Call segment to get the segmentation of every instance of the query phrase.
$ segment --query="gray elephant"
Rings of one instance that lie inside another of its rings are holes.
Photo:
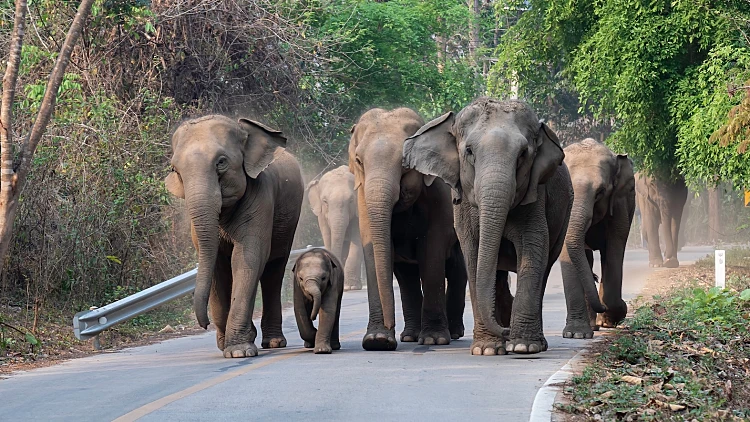
[[[354,189],[354,177],[347,166],[341,166],[326,173],[318,180],[311,181],[307,187],[308,198],[313,212],[317,217],[325,248],[332,252],[341,262],[344,267],[345,281],[344,290],[360,290],[362,286],[361,279],[363,256],[360,234],[356,193]]]
[[[474,339],[470,352],[475,355],[493,355],[509,352],[522,353],[536,353],[548,349],[542,328],[542,298],[550,270],[561,251],[573,200],[573,193],[569,173],[563,162],[564,153],[555,134],[537,118],[536,113],[525,103],[518,101],[500,101],[484,97],[475,100],[456,116],[450,112],[426,124],[404,143],[404,166],[426,174],[440,177],[452,188],[455,224],[468,268],[470,290],[475,319]],[[517,296],[512,300],[507,285],[507,271],[518,273]],[[597,297],[593,297],[591,305],[599,312],[604,310]]]
[[[314,248],[299,256],[292,270],[294,277],[294,310],[299,332],[307,348],[314,348],[314,354],[327,354],[340,349],[339,330],[339,321],[341,304],[344,288],[344,277],[341,263],[332,253],[322,248]],[[320,311],[320,321],[317,329],[312,325]]]
[[[684,179],[680,175],[675,181],[667,181],[638,172],[635,176],[637,202],[642,216],[642,233],[648,245],[649,255],[649,266],[654,267],[660,267],[675,268],[680,266],[677,256],[680,226],[683,212],[687,199],[688,191]],[[661,232],[664,237],[665,253],[663,257],[660,246],[659,231],[659,225],[663,226]]]
[[[362,344],[365,350],[394,350],[397,346],[395,335],[395,316],[393,278],[394,273],[399,283],[405,324],[400,341],[444,345],[464,334],[463,315],[466,285],[466,273],[458,241],[452,224],[453,218],[449,188],[443,183],[433,183],[435,178],[402,168],[402,153],[404,140],[415,132],[424,122],[412,109],[400,108],[389,111],[376,108],[365,112],[353,128],[349,148],[349,167],[355,177],[362,240],[366,267],[369,310],[369,322]]]
[[[563,334],[564,338],[591,338],[596,324],[595,318],[590,318],[584,297],[590,295],[599,296],[607,310],[601,316],[601,326],[611,327],[626,317],[627,307],[622,297],[623,261],[628,237],[635,209],[635,181],[632,161],[626,155],[613,153],[607,146],[592,139],[588,138],[565,148],[565,162],[569,170],[574,192],[574,200],[563,250],[560,257],[567,308],[567,319]],[[592,289],[594,277],[592,270],[594,249],[600,251],[601,256],[602,276],[599,293]],[[587,259],[580,259],[585,249]]]
[[[164,181],[168,190],[177,197],[184,198],[191,221],[192,239],[198,253],[198,270],[193,305],[198,323],[205,329],[209,323],[207,307],[210,301],[211,316],[217,330],[217,345],[225,357],[254,357],[259,352],[254,344],[257,332],[251,319],[259,280],[262,288],[263,308],[261,323],[264,348],[286,347],[286,340],[282,332],[281,303],[280,297],[283,278],[301,208],[304,188],[300,168],[294,157],[283,150],[287,140],[280,132],[248,119],[241,119],[237,122],[221,115],[210,115],[183,122],[172,136],[172,171]]]

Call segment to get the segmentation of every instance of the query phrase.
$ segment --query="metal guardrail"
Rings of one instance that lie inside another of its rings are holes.
[[[77,313],[73,319],[74,334],[79,340],[83,340],[95,337],[103,331],[180,297],[192,293],[195,288],[195,279],[197,272],[197,268],[105,306]],[[309,246],[303,249],[292,250],[287,265],[287,269],[291,267],[299,256],[314,247]]]

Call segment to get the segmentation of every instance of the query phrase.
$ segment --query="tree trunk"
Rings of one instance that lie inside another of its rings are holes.
[[[14,27],[11,39],[8,65],[3,80],[3,90],[2,105],[0,109],[0,241],[0,276],[2,274],[12,235],[12,229],[17,209],[19,196],[22,191],[32,162],[32,158],[51,118],[55,107],[57,93],[62,81],[73,50],[82,32],[84,24],[95,0],[82,0],[67,35],[47,84],[40,108],[30,134],[19,151],[20,163],[16,164],[13,159],[12,126],[12,110],[21,57],[27,5],[27,0],[16,0],[16,5]]]

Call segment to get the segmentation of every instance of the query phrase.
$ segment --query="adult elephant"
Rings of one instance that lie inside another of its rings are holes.
[[[680,266],[677,256],[679,240],[680,225],[685,204],[687,200],[688,191],[683,176],[679,176],[673,181],[668,181],[646,175],[640,172],[635,175],[637,203],[641,213],[644,237],[648,245],[650,267],[660,267],[675,268]],[[661,232],[664,236],[665,252],[663,257],[660,245],[659,231],[659,225],[663,225]]]
[[[563,250],[560,257],[567,308],[567,319],[563,334],[564,338],[592,338],[597,319],[590,317],[587,309],[585,295],[597,295],[589,289],[593,284],[593,251],[598,250],[601,255],[602,277],[598,296],[607,309],[601,316],[601,326],[611,327],[626,317],[627,307],[622,297],[623,262],[626,244],[635,209],[635,182],[632,162],[627,155],[615,154],[605,145],[588,138],[565,148],[565,162],[569,170],[574,192],[574,200]],[[584,250],[588,259],[580,259]]]
[[[172,137],[172,171],[165,180],[166,187],[173,195],[185,199],[191,222],[192,240],[198,252],[198,270],[193,305],[198,323],[205,329],[209,323],[207,306],[210,301],[212,320],[216,327],[217,345],[225,357],[248,357],[257,355],[258,351],[254,343],[257,333],[252,318],[258,280],[262,286],[263,308],[261,323],[264,348],[286,347],[286,340],[282,332],[281,303],[280,297],[283,277],[300,213],[304,188],[300,168],[294,157],[283,150],[287,140],[280,132],[248,119],[233,120],[219,115],[210,115],[182,122]]]
[[[354,188],[354,177],[347,166],[341,166],[326,173],[318,180],[311,181],[307,187],[308,197],[313,213],[317,216],[325,247],[337,257],[345,269],[345,277],[344,290],[360,290],[362,286],[361,278],[363,258],[356,194]]]
[[[450,185],[453,193],[455,224],[467,263],[472,303],[475,317],[474,340],[470,351],[475,355],[503,354],[507,351],[518,353],[536,353],[548,349],[542,328],[542,298],[551,267],[561,252],[573,200],[573,193],[569,173],[563,162],[564,154],[556,136],[526,103],[518,101],[500,101],[484,97],[475,100],[456,116],[450,112],[426,124],[404,144],[404,166],[428,175],[438,176]],[[507,271],[518,273],[517,295],[513,301],[507,288]],[[596,295],[590,297],[592,307],[599,312],[604,310]],[[506,329],[508,320],[510,327],[509,339]]]
[[[424,122],[416,112],[407,108],[399,108],[391,111],[375,108],[364,113],[353,127],[349,148],[349,167],[354,176],[367,276],[367,287],[369,306],[369,322],[362,344],[365,350],[392,350],[396,349],[393,278],[394,272],[399,283],[405,324],[400,341],[443,345],[463,335],[463,312],[467,275],[452,222],[453,218],[449,188],[443,183],[432,183],[436,179],[402,167],[402,153],[404,140],[418,129]],[[446,276],[448,280],[448,292],[445,283]]]

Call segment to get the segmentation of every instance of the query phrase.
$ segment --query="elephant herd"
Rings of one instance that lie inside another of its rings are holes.
[[[369,319],[361,346],[367,350],[395,350],[397,346],[393,276],[398,280],[404,321],[399,341],[442,346],[464,335],[463,316],[467,281],[474,315],[472,354],[539,353],[548,347],[542,328],[542,298],[552,266],[560,258],[568,316],[562,335],[571,338],[590,338],[599,326],[612,327],[626,316],[627,308],[622,298],[623,258],[636,204],[636,189],[649,178],[634,175],[632,160],[589,138],[562,149],[555,133],[522,101],[481,97],[456,114],[450,112],[427,123],[411,108],[372,109],[363,114],[350,131],[349,163],[309,183],[306,190],[312,210],[318,218],[326,249],[317,249],[300,257],[295,266],[295,314],[302,339],[319,354],[339,348],[338,323],[342,291],[360,288],[361,262],[365,264]],[[208,310],[217,331],[217,345],[226,358],[254,356],[259,352],[254,343],[257,333],[251,317],[259,281],[262,289],[263,309],[261,321],[263,348],[284,347],[280,298],[282,282],[305,192],[298,161],[284,149],[287,140],[282,133],[252,120],[210,115],[182,122],[172,137],[172,171],[164,181],[170,193],[185,199],[199,261],[193,307],[200,326],[209,325]],[[668,206],[656,203],[658,188],[638,200],[644,221]],[[646,228],[652,265],[662,265],[657,223]],[[671,229],[677,223],[674,239],[667,240],[666,267],[673,264],[679,217],[660,214],[660,221]],[[594,249],[600,251],[602,271],[599,289],[592,269]],[[516,272],[518,281],[515,297],[510,293],[508,272]],[[320,311],[318,336],[312,322]]]

